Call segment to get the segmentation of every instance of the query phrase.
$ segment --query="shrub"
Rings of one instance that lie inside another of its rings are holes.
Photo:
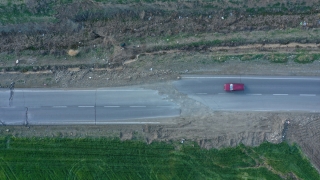
[[[242,61],[246,61],[259,59],[263,57],[263,55],[261,54],[246,54],[240,57],[241,62]]]
[[[288,57],[287,54],[270,54],[272,55],[268,55],[267,58],[269,61],[276,63],[286,63],[288,61]]]
[[[294,60],[295,62],[302,63],[310,63],[314,61],[316,57],[316,55],[310,54],[300,54],[296,56]]]
[[[214,56],[213,55],[212,60],[216,62],[221,62],[219,63],[224,62],[227,60],[227,56]]]

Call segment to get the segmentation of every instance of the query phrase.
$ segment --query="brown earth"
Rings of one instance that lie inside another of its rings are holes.
[[[213,57],[229,55],[288,53],[294,55],[301,52],[309,54],[317,53],[319,49],[319,10],[314,8],[307,11],[295,9],[297,7],[317,7],[317,1],[291,1],[283,6],[290,10],[280,14],[281,6],[275,6],[277,0],[263,1],[249,0],[245,5],[249,8],[266,8],[269,13],[260,13],[243,9],[243,2],[233,3],[226,1],[222,3],[191,2],[167,3],[159,2],[152,4],[145,3],[137,4],[107,4],[90,1],[83,1],[56,7],[55,22],[8,24],[0,25],[0,69],[0,86],[7,89],[11,82],[15,82],[15,88],[89,88],[136,85],[144,88],[155,89],[180,105],[182,110],[180,117],[162,120],[163,124],[153,125],[63,126],[0,126],[0,135],[55,137],[118,137],[122,139],[142,139],[148,143],[156,140],[167,141],[173,140],[186,141],[196,141],[204,148],[217,148],[235,146],[241,143],[255,147],[264,141],[276,143],[286,141],[298,143],[317,168],[320,170],[319,113],[291,112],[216,112],[178,92],[170,83],[184,74],[241,75],[278,75],[301,76],[320,76],[320,58],[304,65],[294,62],[294,57],[283,63],[272,63],[264,58],[245,61],[230,58],[223,62],[214,61]],[[28,1],[27,7],[36,14],[38,5],[36,1]],[[69,57],[71,50],[76,53]],[[202,8],[206,5],[214,8]],[[216,40],[221,40],[216,43],[211,43]],[[299,24],[306,21],[306,25]]]

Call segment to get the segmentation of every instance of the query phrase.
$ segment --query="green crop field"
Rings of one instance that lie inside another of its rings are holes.
[[[165,142],[156,142],[149,145],[139,141],[121,141],[117,139],[75,139],[53,138],[25,138],[3,137],[0,140],[0,179],[88,179],[193,179],[272,179],[272,180],[285,178],[290,179],[294,177],[301,179],[320,179],[319,174],[302,154],[296,145],[290,145],[283,143],[277,145],[269,143],[265,143],[257,147],[248,147],[241,145],[235,148],[228,148],[219,150],[213,149],[210,150],[202,149],[197,145],[193,143],[186,143],[182,144],[177,142],[163,143]]]

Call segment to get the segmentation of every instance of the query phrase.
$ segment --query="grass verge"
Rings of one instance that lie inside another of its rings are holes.
[[[155,142],[149,145],[139,141],[121,141],[117,139],[75,139],[53,138],[25,138],[3,137],[0,140],[0,179],[244,179],[282,179],[281,177],[288,177],[293,174],[300,179],[320,179],[319,175],[306,158],[305,159],[296,145],[289,145],[286,143],[277,144],[265,143],[258,147],[246,147],[242,145],[234,148],[216,149],[206,150],[191,142],[182,144],[177,142],[166,143],[162,142]]]

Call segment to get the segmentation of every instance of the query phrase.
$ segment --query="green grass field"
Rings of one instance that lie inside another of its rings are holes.
[[[257,147],[246,147],[242,145],[235,148],[228,148],[219,150],[213,149],[210,150],[202,149],[195,144],[189,143],[180,144],[176,142],[166,143],[155,142],[149,145],[139,141],[125,141],[106,139],[74,139],[52,138],[24,138],[2,137],[0,141],[0,179],[95,179],[193,179],[272,179],[272,180],[285,178],[290,179],[289,174],[293,174],[300,179],[320,179],[319,175],[306,158],[301,153],[299,149],[296,145],[291,146],[286,143],[276,144],[265,143]]]

